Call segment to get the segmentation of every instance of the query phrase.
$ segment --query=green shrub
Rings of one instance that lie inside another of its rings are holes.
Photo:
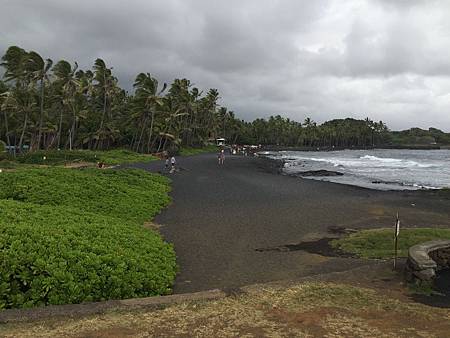
[[[65,207],[46,206],[0,199],[0,308],[29,307],[50,304],[62,304],[157,295],[168,293],[176,272],[175,255],[172,247],[162,241],[159,235],[135,224],[124,220]]]
[[[169,179],[161,176],[134,169],[112,170],[84,169],[70,169],[54,167],[27,169],[18,167],[13,171],[0,173],[0,308],[29,307],[50,304],[60,304],[148,296],[168,293],[176,274],[176,259],[172,246],[164,242],[158,234],[142,227],[142,223],[152,217],[168,204]]]
[[[154,156],[136,153],[134,152],[122,149],[116,149],[118,150],[102,151],[76,150],[71,151],[65,150],[37,151],[25,153],[17,158],[17,161],[22,163],[35,164],[58,165],[71,162],[88,162],[93,163],[102,162],[108,165],[115,165],[136,162],[147,162],[156,159]]]
[[[367,258],[393,258],[394,254],[394,229],[372,229],[370,230],[363,230],[350,235],[350,236],[332,241],[331,245],[344,251],[355,254],[360,257]],[[420,243],[436,239],[450,239],[450,229],[432,228],[403,228],[400,232],[398,240],[398,253],[399,257],[406,257],[408,253],[408,249],[412,246]]]
[[[43,205],[64,206],[129,220],[140,224],[154,216],[169,203],[168,193],[169,189],[169,180],[162,176],[148,173],[142,170],[133,169],[113,170],[99,170],[94,168],[81,170],[51,167],[42,169],[18,169],[12,172],[5,172],[0,175],[0,199],[9,199]]]

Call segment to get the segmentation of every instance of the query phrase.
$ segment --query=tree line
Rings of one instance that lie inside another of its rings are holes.
[[[374,122],[368,118],[364,120],[359,120],[350,118],[342,119],[335,119],[319,125],[308,117],[302,123],[278,116],[272,116],[267,119],[257,119],[252,122],[244,123],[243,134],[244,138],[254,144],[265,144],[286,146],[313,147],[341,148],[348,147],[371,147],[385,143],[388,133],[388,128],[382,121],[378,122]]]
[[[80,70],[76,62],[72,64],[64,59],[55,63],[50,59],[45,59],[35,52],[13,46],[8,48],[2,59],[1,65],[4,69],[4,79],[0,83],[0,104],[2,119],[0,127],[0,138],[8,145],[13,145],[21,149],[26,145],[30,150],[45,149],[108,149],[116,147],[126,147],[139,152],[149,152],[182,146],[200,146],[215,138],[224,122],[231,115],[226,108],[218,106],[219,93],[215,88],[204,92],[193,86],[188,79],[176,79],[170,86],[159,84],[157,79],[148,73],[141,73],[136,76],[132,95],[119,86],[118,79],[114,76],[113,71],[102,59],[96,59],[91,70]]]
[[[237,118],[234,113],[218,103],[220,97],[217,89],[202,90],[196,87],[187,79],[176,79],[169,85],[160,83],[149,73],[140,73],[135,77],[132,94],[121,88],[112,68],[102,59],[96,59],[91,69],[85,70],[79,69],[78,64],[62,60],[55,63],[49,58],[45,59],[35,51],[28,51],[16,46],[10,46],[0,61],[5,74],[0,82],[0,139],[11,148],[32,150],[45,149],[85,149],[98,150],[124,147],[135,151],[148,153],[183,147],[199,147],[209,144],[219,137],[225,137],[229,143],[313,147],[368,147],[386,143],[389,138],[388,127],[381,121],[346,119],[339,119],[328,121],[320,125],[308,118],[301,123],[278,115],[265,119],[257,119],[251,122]]]

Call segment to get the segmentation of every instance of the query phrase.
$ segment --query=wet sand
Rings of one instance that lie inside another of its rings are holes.
[[[248,284],[288,279],[295,279],[310,275],[346,270],[352,267],[374,263],[369,261],[346,257],[329,257],[298,250],[263,250],[269,248],[291,245],[330,236],[329,227],[362,228],[392,227],[398,210],[403,227],[435,226],[450,227],[450,200],[441,198],[437,194],[420,192],[378,191],[356,187],[279,175],[273,162],[259,158],[235,156],[228,156],[223,166],[218,166],[216,154],[204,154],[190,157],[178,157],[180,171],[168,175],[173,180],[171,196],[174,201],[154,220],[162,226],[160,230],[166,240],[174,244],[180,269],[174,289],[175,293],[189,292],[219,288],[231,288]],[[164,161],[134,165],[155,172],[164,172]]]

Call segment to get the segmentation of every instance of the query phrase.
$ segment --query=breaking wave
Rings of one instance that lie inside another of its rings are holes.
[[[339,171],[345,175],[337,177],[309,177],[310,179],[325,180],[340,183],[362,186],[381,190],[428,189],[450,187],[450,150],[373,150],[369,151],[361,150],[346,150],[342,151],[318,152],[283,151],[268,156],[281,159],[285,162],[283,171],[287,174],[295,174],[302,171],[321,170]]]

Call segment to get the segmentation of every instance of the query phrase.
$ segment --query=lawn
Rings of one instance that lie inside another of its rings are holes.
[[[336,248],[356,255],[363,258],[379,258],[384,259],[393,258],[394,254],[394,233],[393,229],[373,229],[371,230],[363,230],[355,233],[343,238],[331,241],[331,245]],[[430,228],[405,228],[400,231],[398,241],[399,257],[406,257],[410,247],[419,243],[436,239],[450,239],[450,229]]]
[[[177,270],[173,247],[162,240],[159,234],[143,227],[143,222],[149,220],[169,203],[169,180],[161,176],[134,169],[114,170],[82,169],[68,169],[56,167],[26,169],[19,168],[14,171],[0,173],[0,293],[0,308],[13,308],[137,297],[169,293]]]

